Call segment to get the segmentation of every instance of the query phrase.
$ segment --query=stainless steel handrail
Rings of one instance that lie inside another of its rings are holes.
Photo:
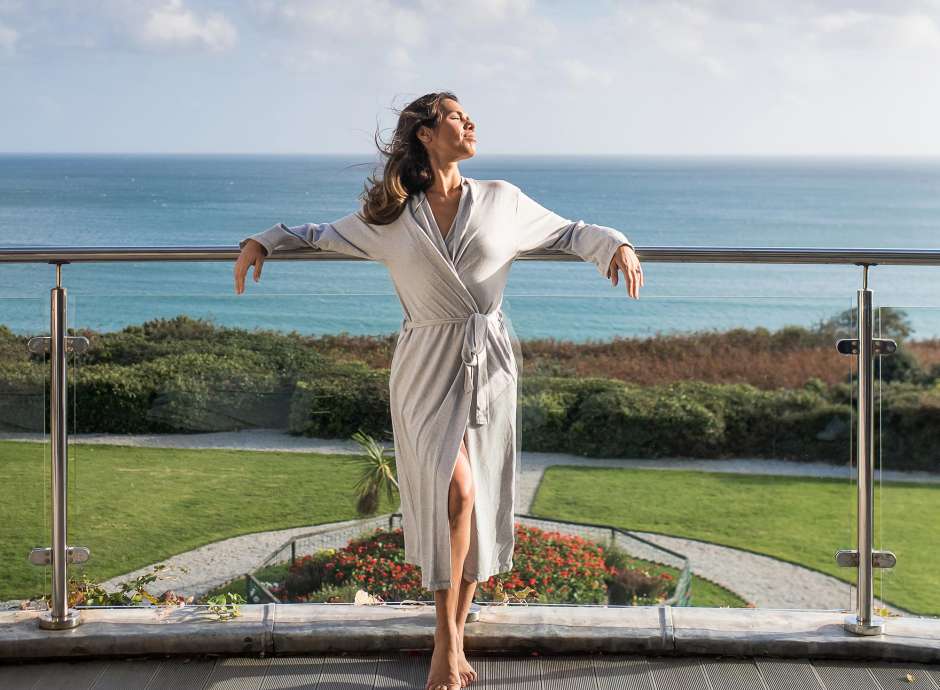
[[[753,247],[723,247],[652,246],[636,248],[637,253],[644,261],[679,263],[765,263],[798,264],[896,265],[940,265],[940,249],[921,249]],[[136,261],[222,261],[235,260],[241,252],[230,247],[210,246],[148,246],[128,247],[29,246],[25,247],[0,247],[0,263],[62,263]],[[327,251],[302,249],[278,252],[265,260],[327,260],[362,261],[366,260]],[[559,250],[540,250],[522,253],[516,260],[582,261],[581,257]]]
[[[873,551],[873,462],[871,417],[872,413],[873,360],[879,341],[872,336],[871,291],[868,287],[868,269],[875,265],[940,265],[940,249],[878,249],[755,247],[643,247],[636,250],[643,261],[679,263],[838,264],[863,266],[862,287],[857,293],[858,331],[854,347],[843,352],[858,356],[858,408],[859,418],[857,453],[858,489],[858,550],[840,551],[836,558],[840,564],[858,567],[857,611],[846,618],[843,626],[846,631],[862,635],[875,635],[884,633],[884,619],[873,615],[873,567],[892,567],[894,554]],[[241,251],[230,247],[35,247],[0,247],[0,263],[48,263],[56,265],[56,285],[52,298],[52,335],[49,349],[53,356],[51,409],[54,451],[52,455],[54,484],[51,562],[55,571],[52,590],[53,610],[40,625],[53,629],[64,629],[80,624],[80,618],[67,608],[65,570],[69,549],[66,544],[65,494],[66,454],[65,408],[67,389],[62,380],[65,376],[64,307],[64,290],[61,286],[61,265],[69,263],[139,261],[234,261]],[[303,249],[279,252],[265,260],[363,260],[333,252]],[[581,257],[559,250],[540,250],[520,254],[516,260],[581,261]]]

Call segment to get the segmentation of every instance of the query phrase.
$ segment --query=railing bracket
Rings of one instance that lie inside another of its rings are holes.
[[[894,340],[888,339],[872,338],[872,348],[873,354],[884,355],[889,355],[897,352],[897,345]],[[859,355],[859,350],[858,339],[839,339],[836,344],[838,352],[845,355]]]
[[[872,550],[872,568],[893,568],[897,564],[895,553],[888,551],[882,551]],[[843,567],[858,567],[859,563],[858,554],[857,550],[839,550],[836,554],[835,558],[838,566]]]
[[[66,562],[73,564],[81,564],[87,562],[90,558],[90,551],[87,547],[75,546],[70,546],[66,548]],[[52,552],[50,547],[39,547],[31,550],[28,559],[30,563],[40,566],[47,566],[52,564]]]
[[[87,351],[89,347],[89,339],[83,336],[65,336],[65,347],[67,352],[73,352],[81,354]],[[28,344],[28,352],[35,354],[42,354],[50,352],[50,336],[36,336],[29,339]]]

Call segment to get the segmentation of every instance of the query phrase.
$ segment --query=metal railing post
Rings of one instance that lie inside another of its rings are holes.
[[[862,288],[857,291],[857,339],[838,340],[837,347],[840,353],[857,355],[857,409],[858,413],[856,458],[857,470],[857,549],[837,551],[836,558],[838,565],[857,568],[857,601],[856,612],[845,617],[843,625],[845,630],[859,635],[879,635],[884,633],[884,619],[874,615],[873,578],[874,568],[891,568],[897,563],[893,553],[873,550],[873,473],[874,469],[873,416],[874,354],[887,355],[896,352],[896,343],[892,340],[873,337],[872,291],[868,287],[868,264],[863,264]]]
[[[52,535],[51,560],[52,572],[51,605],[50,610],[39,617],[39,627],[46,629],[64,629],[73,628],[80,624],[81,618],[77,610],[68,608],[67,565],[68,560],[67,547],[67,407],[66,403],[67,385],[67,291],[61,284],[61,264],[56,264],[56,286],[51,290],[50,337],[49,341],[51,369],[50,410]]]
[[[883,618],[874,619],[873,611],[873,567],[872,563],[873,517],[873,480],[874,456],[872,439],[873,417],[873,351],[872,334],[873,326],[872,303],[872,292],[867,286],[867,265],[862,289],[858,289],[858,334],[859,340],[858,375],[857,497],[858,507],[857,534],[858,568],[857,589],[857,617],[847,616],[846,627],[853,632],[865,634],[883,634]]]

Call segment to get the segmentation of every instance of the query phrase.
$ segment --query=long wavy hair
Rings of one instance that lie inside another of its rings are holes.
[[[367,223],[381,225],[392,223],[403,211],[410,195],[427,189],[434,183],[427,149],[416,136],[420,126],[426,126],[434,130],[443,119],[443,99],[459,100],[452,92],[443,91],[423,95],[398,112],[398,122],[390,142],[384,144],[376,131],[375,142],[384,161],[384,170],[381,179],[376,179],[374,175],[369,176],[362,196],[363,206],[359,216]]]

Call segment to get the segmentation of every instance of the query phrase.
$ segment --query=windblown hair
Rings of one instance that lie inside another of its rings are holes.
[[[369,176],[362,196],[363,206],[360,216],[367,223],[381,225],[392,223],[403,211],[410,195],[428,189],[433,183],[429,157],[426,148],[418,138],[417,133],[422,125],[435,129],[443,119],[443,99],[459,100],[453,93],[444,91],[423,95],[398,112],[398,122],[390,143],[382,143],[377,132],[374,140],[385,162],[382,179]]]

